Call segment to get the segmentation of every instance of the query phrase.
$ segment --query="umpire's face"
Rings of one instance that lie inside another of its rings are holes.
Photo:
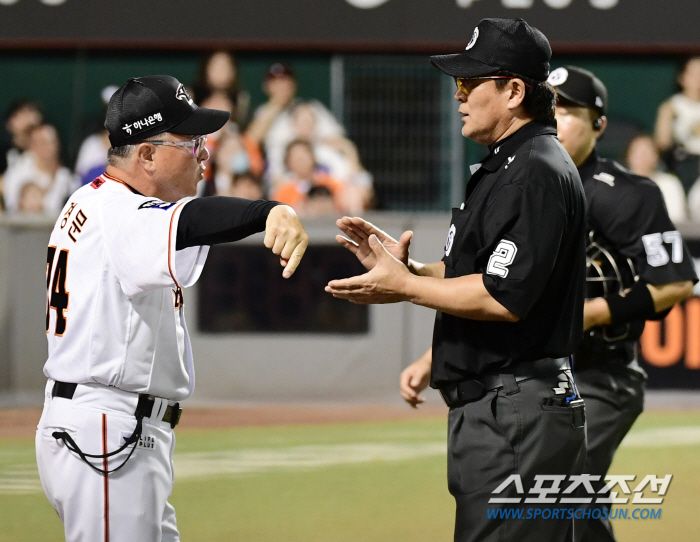
[[[460,104],[458,110],[462,115],[462,135],[484,145],[490,145],[498,141],[513,123],[525,94],[525,86],[521,79],[503,79],[499,81],[506,81],[501,89],[493,78],[475,78],[473,79],[461,79],[454,97]]]
[[[555,116],[557,123],[558,138],[560,142],[571,157],[577,167],[585,161],[594,149],[597,139],[603,130],[595,130],[593,126],[596,116],[592,110],[588,108],[571,104],[562,105],[558,103],[555,110]]]

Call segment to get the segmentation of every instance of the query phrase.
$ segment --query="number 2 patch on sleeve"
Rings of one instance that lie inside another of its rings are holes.
[[[515,258],[517,251],[517,247],[513,242],[505,240],[501,240],[496,247],[489,259],[486,272],[487,274],[496,275],[503,278],[506,278],[509,272],[508,266],[512,264]]]

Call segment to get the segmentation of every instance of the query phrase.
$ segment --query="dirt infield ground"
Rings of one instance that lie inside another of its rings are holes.
[[[415,410],[407,406],[396,405],[306,406],[276,404],[255,406],[237,407],[192,407],[184,409],[178,430],[197,429],[208,429],[245,426],[280,425],[394,420],[399,419],[422,418],[447,414],[447,407],[438,404],[424,405]],[[0,438],[24,437],[33,436],[42,411],[38,408],[0,409]]]
[[[217,406],[211,407],[199,406],[185,407],[178,431],[190,429],[205,429],[235,427],[347,422],[381,421],[422,418],[447,415],[447,408],[438,400],[421,405],[419,409],[415,410],[402,403],[388,404],[307,405],[291,404],[265,404],[250,406]],[[33,436],[41,413],[41,408],[13,408],[0,410],[0,438]],[[647,392],[645,406],[647,412],[656,410],[671,411],[700,410],[700,391],[661,391],[655,390]]]
[[[211,407],[199,406],[185,407],[178,431],[190,429],[205,429],[248,426],[259,426],[346,422],[381,421],[421,418],[436,416],[446,416],[448,410],[439,400],[428,402],[415,410],[402,403],[388,404],[309,405],[289,404],[265,404],[250,406],[217,406]],[[0,438],[33,436],[41,413],[41,408],[13,408],[0,410]],[[645,402],[645,411],[661,410],[668,411],[700,410],[700,391],[648,391]]]

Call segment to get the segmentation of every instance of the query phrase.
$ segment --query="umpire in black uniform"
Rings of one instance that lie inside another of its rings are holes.
[[[679,233],[669,218],[660,190],[653,181],[633,174],[615,162],[600,158],[595,151],[596,142],[605,131],[608,96],[605,86],[592,72],[569,65],[553,71],[549,80],[558,93],[556,115],[560,140],[578,167],[586,195],[588,212],[587,231],[587,300],[584,306],[584,341],[575,354],[574,366],[579,393],[584,398],[587,415],[588,447],[584,473],[605,476],[618,446],[642,410],[646,376],[637,361],[637,341],[643,331],[645,320],[662,318],[672,306],[691,295],[693,283],[697,281],[691,257]],[[615,540],[607,514],[602,513],[576,521],[576,541],[611,542]],[[597,492],[606,482],[593,483]]]
[[[455,79],[463,135],[489,147],[489,155],[473,168],[462,206],[453,210],[442,262],[423,265],[408,259],[409,231],[398,242],[362,219],[345,217],[337,223],[349,239],[339,239],[370,270],[365,275],[331,282],[326,289],[338,297],[362,304],[407,301],[437,309],[431,363],[414,364],[410,380],[415,394],[428,384],[439,390],[450,408],[448,430],[448,488],[456,500],[456,542],[562,542],[570,537],[570,518],[518,520],[496,518],[488,512],[503,505],[488,504],[491,497],[522,499],[512,484],[497,496],[491,493],[512,475],[520,475],[525,492],[535,484],[535,476],[581,474],[585,455],[585,435],[582,401],[575,397],[568,359],[582,337],[585,266],[585,198],[576,167],[557,140],[554,118],[555,94],[547,82],[551,49],[545,36],[522,20],[483,19],[475,29],[464,52],[431,57],[432,64]]]

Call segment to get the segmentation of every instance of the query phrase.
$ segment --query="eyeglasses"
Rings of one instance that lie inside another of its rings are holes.
[[[153,140],[148,140],[144,142],[155,145],[158,145],[180,147],[191,148],[192,150],[193,157],[197,157],[205,147],[207,139],[207,135],[203,135],[195,138],[189,141],[181,142],[177,142]]]
[[[507,76],[485,76],[483,77],[468,78],[454,77],[456,85],[459,91],[468,96],[474,89],[479,84],[470,84],[469,81],[479,81],[501,79],[514,79],[517,77]],[[526,87],[530,88],[530,85],[529,85],[523,81]]]

